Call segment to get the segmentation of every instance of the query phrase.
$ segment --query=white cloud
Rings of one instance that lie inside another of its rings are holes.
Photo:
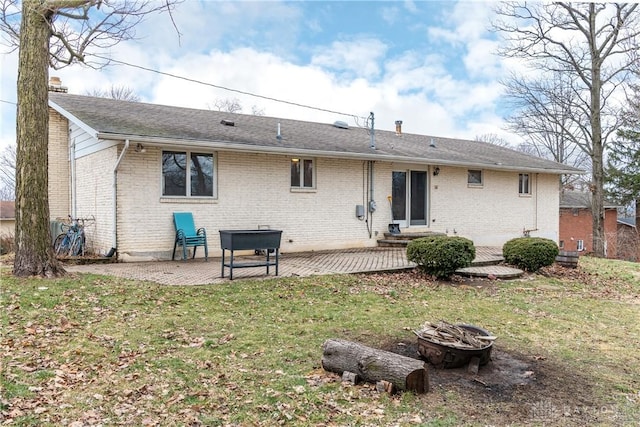
[[[16,116],[16,106],[17,98],[16,93],[18,53],[16,52],[0,55],[0,94],[0,153],[7,145],[15,143],[15,138],[16,124],[15,120]]]
[[[317,49],[311,60],[311,65],[348,73],[358,77],[363,77],[371,79],[375,79],[379,76],[380,70],[379,64],[385,57],[388,49],[386,45],[379,40],[371,38],[364,38],[350,41],[335,41],[330,46]]]
[[[245,2],[205,2],[187,1],[176,10],[175,21],[183,34],[180,46],[168,15],[150,19],[138,29],[138,34],[145,34],[144,42],[126,42],[113,48],[109,54],[119,60],[204,82],[301,104],[365,117],[373,110],[377,129],[393,130],[395,120],[403,120],[403,132],[448,137],[473,138],[479,134],[500,133],[501,119],[495,114],[500,88],[496,80],[501,68],[499,62],[489,54],[495,43],[485,32],[487,4],[456,5],[447,17],[448,25],[429,31],[434,48],[427,52],[415,50],[397,51],[380,38],[356,36],[331,41],[320,48],[307,46],[313,54],[307,61],[297,56],[298,32],[311,27],[319,33],[323,31],[320,22],[309,16],[303,16],[299,3],[253,2],[247,7]],[[344,120],[356,126],[352,118],[253,97],[126,66],[110,66],[98,71],[76,65],[50,74],[60,76],[71,93],[83,94],[92,89],[106,89],[112,85],[130,87],[146,102],[197,108],[209,108],[219,99],[238,98],[248,114],[255,105],[269,116],[324,122]],[[2,58],[2,99],[15,94],[16,56]],[[12,114],[7,115],[3,104],[2,141],[12,138],[15,126],[15,105]],[[462,48],[462,63],[469,74],[460,75],[449,70],[447,62],[458,48]],[[395,8],[407,17],[419,9],[417,4],[409,1]]]
[[[404,8],[411,13],[416,13],[418,10],[417,5],[416,7],[415,1],[411,0],[405,0],[403,3]]]

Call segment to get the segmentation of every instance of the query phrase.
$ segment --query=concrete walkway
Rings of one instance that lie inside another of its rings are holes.
[[[364,248],[358,249],[281,254],[279,265],[279,277],[294,277],[329,274],[343,274],[382,271],[389,271],[414,268],[415,264],[406,260],[406,248]],[[167,285],[203,285],[229,282],[229,270],[225,267],[225,278],[221,278],[221,258],[211,258],[206,262],[202,259],[179,261],[160,261],[129,263],[91,264],[80,265],[66,264],[65,269],[70,272],[87,273],[112,276],[138,280],[150,281]],[[266,276],[266,267],[234,269],[234,281],[249,278],[275,278],[275,267],[270,267],[270,275]],[[502,259],[500,248],[477,247],[475,263],[486,265],[489,261],[498,262]],[[499,265],[494,268],[505,268]]]

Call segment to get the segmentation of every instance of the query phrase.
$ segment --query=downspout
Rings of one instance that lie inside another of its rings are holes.
[[[130,143],[129,139],[126,139],[124,147],[118,158],[113,170],[112,197],[112,204],[113,210],[112,215],[113,219],[112,228],[112,240],[113,244],[107,256],[110,257],[114,255],[117,249],[117,174],[119,166],[125,155],[129,147]]]
[[[369,161],[370,168],[369,171],[370,186],[369,209],[372,214],[376,209],[376,203],[374,197],[374,161]]]
[[[539,217],[538,208],[539,191],[538,187],[539,175],[537,172],[535,175],[535,218],[534,229],[538,231],[538,215]]]
[[[537,231],[538,229],[538,198],[540,195],[538,191],[538,182],[539,174],[535,173],[535,184],[536,188],[535,199],[534,204],[535,202],[534,210],[535,208],[535,213],[534,220],[533,229]]]
[[[69,145],[70,170],[71,190],[71,214],[72,218],[77,218],[77,205],[76,194],[77,196],[76,187],[76,165],[75,158],[76,138],[73,138],[73,142]]]
[[[376,209],[376,203],[374,199],[374,161],[369,160],[368,163],[368,174],[369,198],[367,210],[367,226],[369,234],[369,238],[373,237],[372,236],[373,230],[373,226],[372,222],[373,218],[373,213]],[[375,135],[375,119],[374,114],[375,113],[371,112],[369,117],[370,123],[370,149],[376,150]]]
[[[373,214],[375,211],[377,206],[374,197],[374,161],[368,161],[369,177],[368,176],[369,183],[369,198],[368,209],[370,221],[369,222],[369,238],[373,237],[372,236],[373,230],[373,226],[372,222],[373,218]]]

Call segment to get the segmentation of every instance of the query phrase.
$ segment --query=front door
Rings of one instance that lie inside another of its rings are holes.
[[[392,206],[393,222],[404,228],[411,226],[422,226],[427,225],[427,172],[416,170],[392,171]]]

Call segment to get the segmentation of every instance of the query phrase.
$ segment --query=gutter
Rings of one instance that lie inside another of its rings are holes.
[[[182,147],[186,149],[202,148],[225,151],[259,153],[279,155],[293,155],[330,158],[351,159],[365,161],[382,161],[431,165],[435,164],[449,166],[477,168],[515,172],[525,172],[553,174],[557,175],[566,174],[586,174],[583,170],[571,168],[563,169],[550,169],[531,167],[522,167],[499,165],[492,163],[463,162],[433,158],[424,158],[420,159],[412,157],[382,154],[378,151],[374,153],[358,153],[302,149],[290,149],[279,147],[247,145],[227,141],[197,140],[179,140],[168,138],[159,138],[136,135],[127,135],[104,133],[98,133],[97,137],[101,140],[130,140],[160,147],[164,146],[173,148]]]
[[[117,160],[113,170],[112,197],[112,205],[113,209],[112,214],[113,218],[112,229],[112,247],[106,257],[112,257],[116,253],[117,247],[117,175],[118,169],[130,145],[130,140],[126,138],[125,142],[124,147]]]

